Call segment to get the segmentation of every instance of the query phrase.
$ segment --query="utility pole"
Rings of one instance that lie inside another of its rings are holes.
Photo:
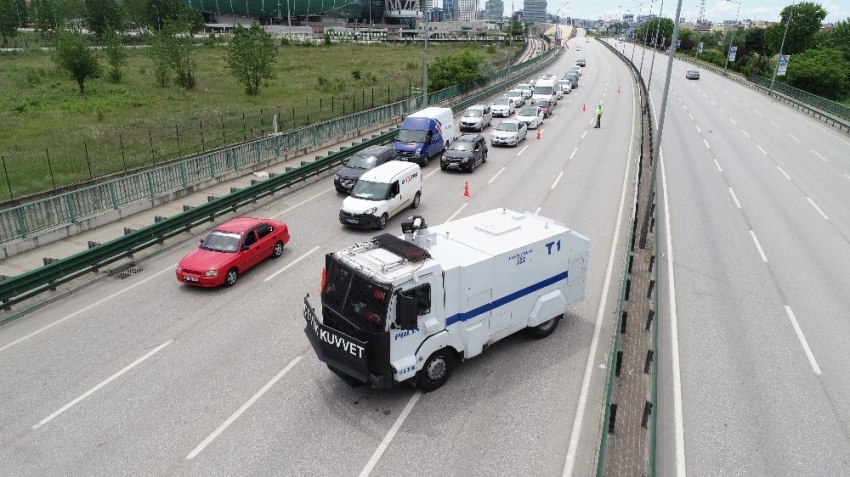
[[[424,30],[425,36],[423,62],[423,83],[422,87],[423,93],[423,107],[428,107],[427,71],[428,39],[429,35],[428,26],[428,0],[421,0],[424,5]]]
[[[729,46],[729,50],[727,50],[726,59],[724,67],[724,75],[726,75],[729,61],[729,58],[735,34],[737,31],[737,26],[739,15],[740,6],[740,2],[733,0],[726,0],[729,2],[736,3],[738,6],[736,13],[736,18],[732,35]]]
[[[792,4],[789,10],[789,16],[784,32],[783,37],[780,48],[779,57],[778,61],[773,73],[768,95],[771,96],[774,87],[775,81],[778,71],[780,62],[782,61],[782,53],[784,48],[784,44],[787,36],[788,28],[792,19],[793,13],[793,8],[794,4]]]

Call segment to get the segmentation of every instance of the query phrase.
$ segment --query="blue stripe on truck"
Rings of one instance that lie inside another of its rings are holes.
[[[567,279],[568,275],[568,271],[564,272],[522,289],[496,300],[472,310],[466,312],[458,313],[447,318],[446,323],[446,328],[456,323],[469,320],[479,315],[493,310],[494,309],[558,282]]]

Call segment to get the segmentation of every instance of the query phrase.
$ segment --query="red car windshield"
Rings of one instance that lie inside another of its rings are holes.
[[[204,241],[201,245],[201,249],[219,252],[230,253],[234,253],[238,251],[241,238],[241,234],[218,231],[213,231]]]

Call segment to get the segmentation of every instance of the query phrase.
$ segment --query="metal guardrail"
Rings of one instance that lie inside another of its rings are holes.
[[[216,216],[236,210],[312,176],[335,167],[353,153],[372,145],[390,142],[398,131],[394,129],[343,149],[339,152],[326,157],[317,156],[315,160],[289,170],[282,174],[161,221],[120,238],[16,276],[0,281],[0,304],[7,309],[14,305],[120,260],[184,232],[203,223],[214,220]],[[228,166],[237,167],[236,160],[257,161],[263,149],[280,151],[282,134],[251,142],[223,150],[224,157],[232,159]],[[557,50],[549,51],[512,69],[511,76],[527,74],[529,70],[538,70],[546,64],[545,60],[557,58]],[[213,159],[207,154],[198,158],[194,158],[159,168],[163,170],[170,167],[181,181],[198,176],[187,173],[198,169],[188,169],[184,166],[187,161],[204,162],[202,158],[206,157],[208,162]],[[429,104],[436,104],[441,97],[460,94],[461,90],[457,86],[429,94]],[[463,101],[475,101],[505,85],[498,84]],[[138,174],[145,177],[149,190],[153,185],[153,170]],[[414,101],[404,101],[416,109],[421,105],[421,97]],[[173,184],[178,188],[182,182],[171,180],[163,180],[163,184]],[[100,192],[103,202],[107,196],[112,200],[113,195]],[[331,134],[332,127],[325,127],[325,132],[316,134]],[[109,191],[109,184],[95,187],[105,187]],[[255,144],[253,149],[246,146]],[[356,115],[370,113],[366,111]]]
[[[780,82],[775,82],[773,90],[788,97],[795,99],[846,120],[850,120],[850,108],[840,103],[826,99]],[[749,81],[768,88],[772,80],[753,74],[749,76]]]
[[[769,87],[769,80],[755,75],[751,75],[749,80],[740,77],[736,75],[731,75],[718,68],[697,61],[691,58],[676,54],[676,58],[683,61],[700,66],[702,68],[710,71],[774,98],[819,120],[842,132],[850,133],[850,122],[845,122],[840,120],[841,115],[828,111],[824,110],[817,104],[812,104],[812,107],[789,96],[784,90],[782,91],[776,86],[783,85],[785,88],[796,89],[780,83],[776,83],[772,92]],[[844,114],[850,114],[850,108],[847,108],[837,103],[833,103],[847,110]],[[818,103],[826,101],[832,102],[823,98],[815,97],[820,100]],[[766,87],[761,80],[768,81]],[[753,81],[753,77],[762,79]],[[845,119],[850,119],[850,117],[845,117]]]
[[[0,243],[26,238],[32,235],[76,222],[125,205],[150,199],[203,182],[222,174],[255,166],[273,157],[307,148],[343,135],[392,120],[421,107],[423,98],[415,97],[309,126],[228,147],[65,193],[23,204],[0,211]],[[499,83],[508,77],[541,66],[545,59],[551,58],[553,49],[514,67],[497,70],[487,83]],[[442,90],[429,93],[429,104],[436,104],[462,94],[464,90],[457,85]]]
[[[274,177],[148,226],[128,235],[113,240],[90,249],[0,282],[0,302],[7,308],[57,286],[127,257],[206,222],[213,221],[215,217],[238,209],[314,175],[335,167],[352,154],[369,146],[390,142],[398,132],[394,129],[353,145],[327,157],[318,157],[313,161]]]

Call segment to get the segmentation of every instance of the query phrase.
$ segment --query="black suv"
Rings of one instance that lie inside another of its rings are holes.
[[[466,134],[458,137],[449,147],[444,153],[441,159],[441,169],[446,170],[450,168],[473,172],[476,166],[482,163],[486,162],[488,150],[485,138],[480,134]]]

